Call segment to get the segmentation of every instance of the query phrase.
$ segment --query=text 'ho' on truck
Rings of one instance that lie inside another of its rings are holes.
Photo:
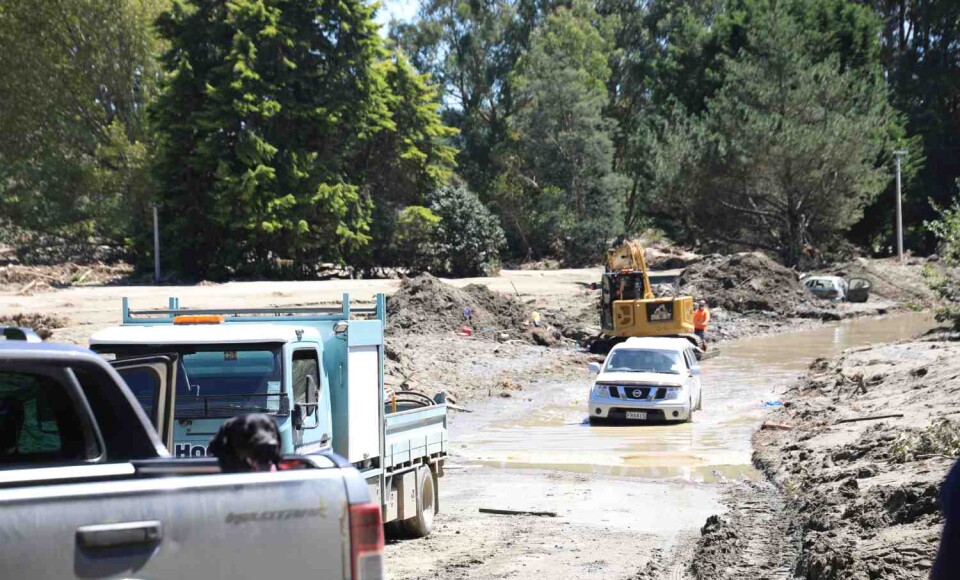
[[[169,423],[155,426],[175,456],[202,456],[221,423],[229,417],[254,412],[271,414],[279,424],[284,452],[306,454],[331,450],[350,461],[366,478],[373,499],[381,504],[384,521],[413,538],[428,535],[439,506],[438,486],[447,453],[447,423],[445,397],[407,396],[403,392],[387,397],[383,384],[385,297],[377,294],[374,306],[352,308],[347,293],[339,307],[227,309],[183,309],[175,297],[164,310],[131,310],[127,298],[123,300],[122,324],[99,332],[91,338],[91,348],[112,360],[151,418],[169,417]],[[141,363],[147,359],[157,363],[154,372],[145,372]]]

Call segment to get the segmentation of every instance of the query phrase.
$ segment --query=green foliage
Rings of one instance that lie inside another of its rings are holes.
[[[958,280],[955,268],[960,266],[960,202],[955,199],[952,206],[948,208],[934,207],[940,219],[925,222],[925,227],[938,239],[940,256],[946,268],[937,269],[929,265],[924,268],[923,274],[928,284],[946,304],[937,310],[936,316],[937,322],[949,322],[955,330],[960,330],[960,280]]]
[[[892,458],[895,463],[904,463],[917,460],[927,456],[945,456],[951,458],[960,456],[960,424],[947,418],[939,418],[920,431],[910,431],[902,433],[894,442],[891,447]]]
[[[511,235],[527,256],[539,258],[552,249],[574,265],[596,262],[608,240],[620,233],[621,203],[626,186],[621,177],[612,171],[614,124],[602,115],[607,98],[605,83],[609,77],[605,41],[594,23],[599,17],[589,4],[576,1],[571,8],[557,8],[532,35],[529,49],[519,60],[511,78],[516,110],[510,120],[511,140],[503,146],[503,171],[493,194]]]
[[[393,241],[396,265],[407,269],[411,273],[417,273],[435,270],[437,266],[438,254],[438,232],[441,219],[428,208],[420,206],[409,206],[400,212],[396,224],[396,229]]]
[[[369,244],[372,209],[382,194],[385,203],[415,200],[450,177],[453,151],[441,142],[450,135],[436,112],[436,96],[424,77],[413,72],[401,56],[386,53],[372,18],[374,8],[359,0],[331,3],[318,0],[178,0],[159,24],[171,47],[163,60],[171,73],[155,110],[162,138],[157,174],[160,181],[167,265],[189,276],[212,278],[269,271],[278,258],[293,260],[300,275],[310,275],[321,260],[343,261],[360,253]]]
[[[906,144],[910,154],[906,160],[903,199],[903,213],[907,247],[919,251],[935,249],[936,240],[923,225],[924,220],[937,219],[936,212],[928,201],[932,200],[939,206],[951,205],[955,194],[955,181],[960,175],[960,115],[956,115],[960,90],[960,1],[910,3],[900,0],[864,0],[863,4],[871,6],[883,21],[880,36],[882,61],[886,71],[892,102],[906,116],[908,133],[916,138]],[[892,212],[887,211],[895,196],[890,190],[875,206],[883,211],[872,212],[864,225],[867,232],[881,231],[885,227],[892,231]]]
[[[430,209],[440,220],[437,231],[438,245],[438,252],[443,264],[442,271],[456,277],[495,275],[499,269],[499,254],[505,243],[505,237],[499,221],[465,185],[457,183],[440,188],[431,196]]]
[[[960,201],[955,199],[951,207],[947,208],[935,207],[939,219],[926,221],[925,225],[939,242],[939,255],[950,266],[960,266]],[[960,186],[960,180],[957,185]]]
[[[410,264],[392,264],[396,215],[406,206],[426,204],[429,193],[448,182],[452,178],[457,150],[448,143],[456,136],[456,130],[445,125],[440,117],[438,87],[430,84],[428,75],[416,73],[402,52],[395,52],[380,64],[389,90],[386,95],[387,105],[391,112],[392,130],[379,133],[362,159],[363,167],[358,167],[355,171],[367,175],[366,189],[375,200],[370,227],[371,244],[347,256],[350,264],[368,272],[379,267]],[[423,264],[428,264],[433,258],[425,258]]]
[[[143,226],[152,186],[146,174],[153,137],[143,111],[155,94],[158,71],[156,55],[160,48],[151,26],[166,0],[6,0],[0,7],[0,161],[0,212],[23,228],[73,238],[101,237],[117,242]]]
[[[879,69],[843,69],[835,56],[817,62],[808,47],[802,20],[792,14],[798,2],[782,0],[770,3],[770,10],[757,14],[748,38],[749,47],[737,58],[723,58],[726,80],[701,117],[682,117],[665,140],[660,156],[659,203],[675,212],[696,235],[722,243],[763,248],[779,253],[785,262],[792,265],[800,261],[803,246],[832,240],[860,219],[864,208],[890,181],[889,173],[875,164],[888,147],[886,127],[896,115],[889,105]]]

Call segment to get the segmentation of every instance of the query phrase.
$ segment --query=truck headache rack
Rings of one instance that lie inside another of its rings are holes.
[[[146,309],[134,310],[130,309],[128,296],[122,299],[122,321],[123,325],[166,324],[173,324],[176,316],[223,316],[223,322],[255,322],[262,323],[266,321],[286,322],[348,321],[352,315],[386,321],[386,310],[385,295],[376,294],[374,306],[351,307],[349,294],[344,293],[341,307],[289,307],[267,308],[203,308],[199,309],[181,308],[177,297],[170,297],[167,309]]]

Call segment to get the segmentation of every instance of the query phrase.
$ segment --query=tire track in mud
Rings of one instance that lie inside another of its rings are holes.
[[[795,563],[800,554],[801,542],[794,509],[773,484],[763,482],[749,482],[729,491],[728,503],[733,509],[721,516],[710,516],[702,530],[702,536],[694,555],[692,569],[697,580],[714,580],[726,578],[752,578],[770,580],[786,580],[794,578]]]

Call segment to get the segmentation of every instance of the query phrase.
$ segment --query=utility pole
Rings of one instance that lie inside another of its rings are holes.
[[[152,206],[153,216],[154,251],[155,273],[155,282],[159,284],[161,279],[160,256],[159,222],[158,211],[158,204],[154,203]]]
[[[903,239],[902,222],[901,167],[901,163],[902,157],[908,152],[905,150],[896,150],[894,153],[896,160],[896,229],[897,251],[898,259],[901,263],[903,260]]]

